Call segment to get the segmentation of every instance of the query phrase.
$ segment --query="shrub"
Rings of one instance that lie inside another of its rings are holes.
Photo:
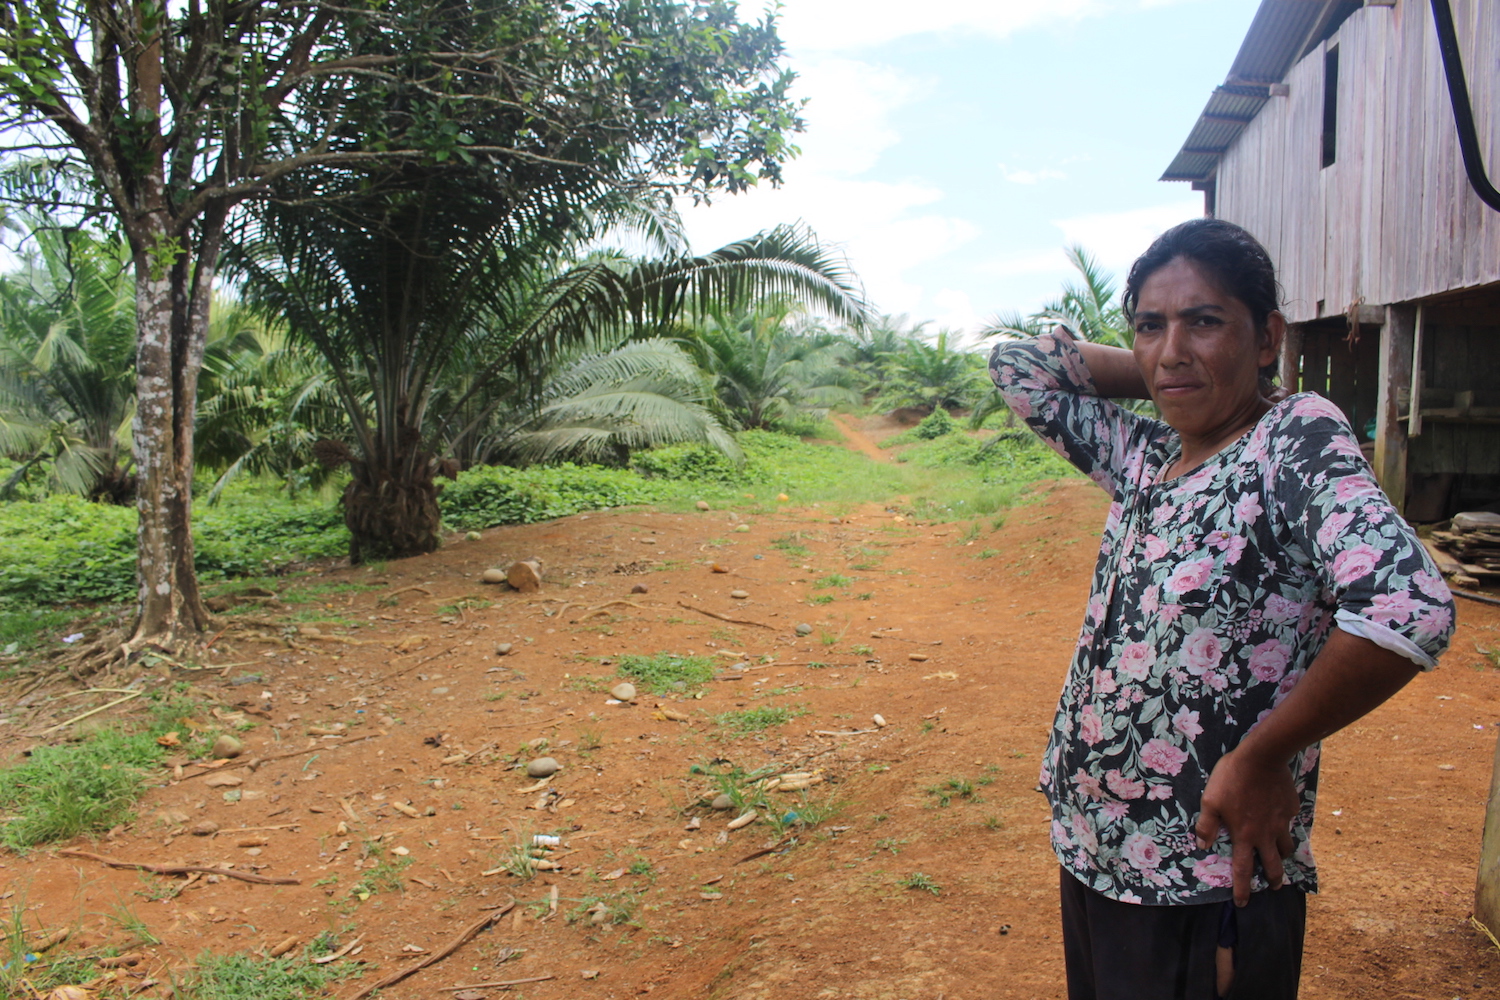
[[[922,419],[912,430],[913,436],[921,440],[932,440],[949,434],[958,426],[945,407],[940,406],[935,408],[930,415]]]
[[[439,502],[446,524],[464,531],[503,525],[547,520],[589,510],[652,502],[662,493],[631,470],[564,464],[556,466],[539,466],[522,469],[507,467],[479,467],[462,472],[440,495]]]

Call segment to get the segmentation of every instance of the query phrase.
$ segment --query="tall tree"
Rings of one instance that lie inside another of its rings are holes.
[[[0,124],[11,154],[40,159],[62,173],[81,163],[91,183],[91,196],[68,201],[44,183],[31,196],[56,208],[109,215],[125,235],[135,264],[137,409],[133,434],[137,484],[139,615],[120,653],[198,633],[208,621],[193,569],[191,526],[193,435],[197,390],[225,224],[235,206],[307,168],[330,171],[396,162],[412,169],[455,161],[483,168],[504,205],[526,200],[538,174],[589,177],[602,186],[655,171],[700,197],[715,189],[739,190],[761,177],[776,181],[796,119],[772,21],[741,25],[729,3],[712,2],[689,9],[658,0],[608,0],[582,7],[560,0],[379,0],[353,7],[319,0],[207,0],[0,0]],[[349,191],[310,184],[297,195],[314,201]],[[464,131],[477,115],[490,130]],[[404,103],[381,103],[399,89]]]

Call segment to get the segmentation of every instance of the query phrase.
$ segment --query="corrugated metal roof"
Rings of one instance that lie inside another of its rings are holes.
[[[1226,83],[1216,88],[1177,155],[1160,179],[1164,181],[1201,181],[1213,176],[1219,157],[1270,98],[1270,85],[1280,83],[1290,69],[1313,47],[1329,36],[1348,16],[1363,5],[1363,0],[1263,0],[1231,67]]]

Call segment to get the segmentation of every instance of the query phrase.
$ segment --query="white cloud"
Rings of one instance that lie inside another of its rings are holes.
[[[900,0],[785,0],[781,11],[780,34],[797,51],[846,51],[880,44],[916,34],[966,31],[1000,39],[1020,30],[1051,23],[1065,23],[1116,10],[1164,6],[1183,0],[928,0],[920,5]]]
[[[925,82],[884,66],[841,58],[829,57],[800,63],[799,92],[816,98],[807,110],[808,130],[798,138],[803,154],[787,165],[782,189],[758,189],[738,196],[717,198],[712,206],[681,206],[694,249],[708,250],[778,223],[804,221],[826,241],[841,246],[864,283],[868,295],[880,310],[927,315],[931,307],[922,288],[907,277],[907,271],[953,250],[978,236],[978,228],[967,221],[929,208],[945,196],[939,188],[916,180],[870,180],[881,153],[901,140],[890,120],[891,113],[918,99],[926,89]]]
[[[1002,176],[1007,182],[1024,185],[1034,185],[1045,180],[1066,179],[1066,174],[1054,168],[1044,168],[1037,170],[1031,170],[1012,168],[1001,162],[999,168]]]
[[[1101,264],[1121,277],[1132,262],[1164,231],[1177,223],[1203,216],[1202,195],[1188,192],[1180,199],[1164,204],[1112,213],[1089,214],[1053,221],[1062,233],[1064,243],[1081,245],[1099,260]]]

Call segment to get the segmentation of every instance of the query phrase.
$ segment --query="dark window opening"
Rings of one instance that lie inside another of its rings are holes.
[[[1338,48],[1334,45],[1325,52],[1325,63],[1321,149],[1321,166],[1326,168],[1336,161],[1337,99],[1339,68]]]

